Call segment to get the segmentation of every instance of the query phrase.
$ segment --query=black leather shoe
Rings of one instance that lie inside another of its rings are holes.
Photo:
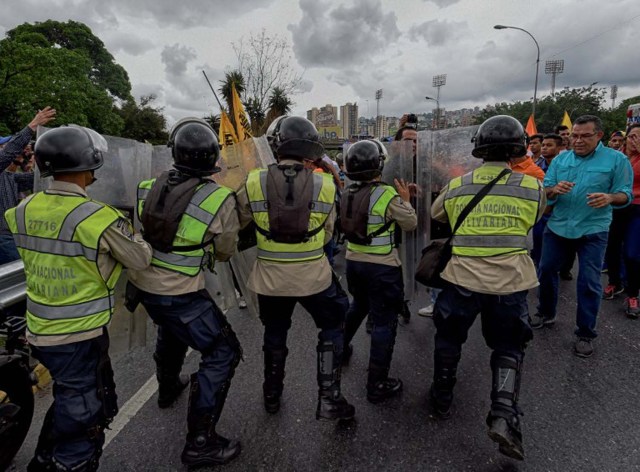
[[[372,403],[378,403],[395,396],[402,392],[403,384],[401,380],[397,378],[388,378],[377,382],[372,386],[367,386],[367,400]]]
[[[158,402],[158,407],[162,409],[168,408],[172,406],[189,384],[189,377],[185,375],[180,375],[176,380],[170,383],[163,383],[159,385]]]
[[[337,395],[330,391],[328,392],[320,392],[318,402],[316,414],[316,419],[321,420],[350,420],[354,418],[355,414],[355,407],[352,405],[339,393]]]
[[[205,431],[195,435],[192,439],[188,439],[182,454],[181,459],[184,464],[191,467],[201,467],[226,464],[238,456],[241,451],[241,446],[239,441],[229,440],[215,433],[209,437]]]

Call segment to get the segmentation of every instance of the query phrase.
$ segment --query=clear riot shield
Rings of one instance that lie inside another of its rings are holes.
[[[151,165],[150,178],[156,178],[160,176],[160,174],[173,168],[173,159],[171,149],[165,145],[157,145],[153,147],[153,152],[151,161]]]
[[[443,187],[453,178],[469,172],[480,165],[482,161],[472,156],[473,143],[471,141],[478,127],[468,127],[419,132],[418,137],[416,180],[422,191],[418,199],[418,210],[417,255],[433,239],[447,237],[450,230],[448,225],[444,225],[431,219],[431,205]]]
[[[243,185],[249,172],[256,168],[266,168],[269,164],[276,163],[265,135],[240,142],[232,146],[226,147],[221,151],[220,173],[216,174],[216,180],[236,191]],[[251,315],[258,316],[257,296],[247,288],[246,283],[257,257],[257,248],[253,245],[235,254],[231,259],[228,282],[232,282],[231,273],[232,269],[240,290],[243,294]]]
[[[394,187],[394,179],[402,179],[406,182],[414,182],[414,160],[412,143],[408,141],[396,141],[389,143],[382,143],[385,145],[388,155],[382,174],[382,181]],[[401,243],[398,249],[402,265],[404,284],[405,300],[411,300],[414,296],[415,284],[414,277],[416,261],[416,232],[403,232],[398,228],[397,237]],[[413,199],[411,204],[415,206]]]

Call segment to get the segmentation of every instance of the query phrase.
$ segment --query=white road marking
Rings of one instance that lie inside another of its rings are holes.
[[[111,424],[109,429],[105,431],[105,442],[103,446],[103,451],[110,443],[120,432],[154,394],[158,388],[158,383],[154,374],[145,383],[123,406]]]
[[[105,431],[105,441],[103,447],[103,451],[110,443],[121,431],[155,393],[158,388],[158,383],[155,374],[150,377],[140,389],[133,395],[129,399],[122,407],[112,423],[111,422],[110,428]],[[185,357],[185,362],[187,357],[191,354],[192,350],[190,347]]]

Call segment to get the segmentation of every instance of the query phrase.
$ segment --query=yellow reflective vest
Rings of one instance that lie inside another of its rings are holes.
[[[280,243],[268,238],[260,232],[256,231],[258,259],[275,262],[290,263],[304,262],[320,259],[325,256],[323,249],[325,236],[324,225],[333,207],[336,194],[336,189],[331,175],[316,172],[312,174],[313,180],[313,193],[308,228],[309,232],[322,228],[305,242],[296,244]],[[270,230],[270,226],[267,201],[267,181],[268,169],[255,169],[248,174],[246,185],[246,190],[255,224],[267,234]]]
[[[77,333],[92,330],[105,325],[109,322],[114,310],[114,289],[123,267],[117,262],[107,280],[103,279],[97,264],[100,240],[105,230],[120,218],[125,218],[116,209],[82,196],[51,194],[40,192],[4,213],[24,264],[27,283],[27,323],[29,331],[37,335],[56,335]]]
[[[370,198],[369,202],[367,224],[367,235],[371,235],[385,226],[387,209],[394,197],[398,196],[397,191],[392,187],[386,184],[371,186]],[[394,221],[387,229],[373,238],[370,244],[366,245],[362,245],[348,242],[348,249],[355,252],[382,255],[390,254],[394,246],[394,236],[396,225]]]
[[[204,243],[207,235],[207,231],[217,215],[222,205],[233,193],[231,189],[210,181],[199,186],[192,197],[179,223],[177,232],[173,241],[173,246],[192,246]],[[204,267],[211,267],[214,260],[215,250],[214,244],[207,248],[202,248],[189,251],[174,251],[166,253],[153,248],[153,253],[151,265],[177,272],[187,276],[196,277]],[[142,216],[146,198],[156,179],[139,182],[137,195],[138,201],[138,215]]]
[[[506,254],[523,254],[527,252],[526,236],[536,222],[541,195],[539,181],[532,177],[514,172],[500,179],[485,197],[477,205],[467,217],[454,236],[452,242],[452,254],[460,256],[477,257],[488,257]],[[444,205],[450,225],[453,228],[461,212],[471,200],[485,185],[496,177],[503,168],[485,165],[465,175],[455,178],[450,182],[445,198]]]

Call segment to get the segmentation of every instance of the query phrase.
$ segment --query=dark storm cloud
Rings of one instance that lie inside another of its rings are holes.
[[[102,38],[108,50],[112,53],[123,52],[135,56],[139,56],[153,49],[156,45],[153,41],[133,34],[123,33],[109,32],[104,34]]]
[[[409,29],[408,34],[410,40],[416,42],[423,38],[431,47],[442,46],[453,40],[460,38],[468,28],[466,22],[460,22],[436,19],[424,22],[418,25],[414,25]]]
[[[65,21],[71,18],[88,24],[91,28],[99,30],[117,26],[120,22],[128,20],[135,23],[156,24],[163,26],[186,27],[214,27],[234,18],[253,13],[256,9],[265,8],[272,4],[274,0],[247,0],[231,2],[226,0],[193,0],[181,3],[174,0],[87,0],[79,2],[75,0],[22,0],[11,3],[11,15],[3,14],[0,18],[0,26],[7,30],[25,22],[43,21],[50,19]]]
[[[300,64],[306,67],[315,67],[322,66],[338,68],[346,65],[366,62],[368,57],[379,53],[400,37],[395,12],[383,12],[381,0],[358,0],[350,7],[341,5],[332,9],[329,3],[315,0],[300,0],[299,4],[302,11],[302,18],[297,25],[289,25],[293,40],[293,50]]]
[[[186,46],[180,45],[176,43],[170,46],[165,46],[161,54],[161,58],[162,62],[165,66],[165,70],[168,76],[181,76],[186,72],[188,63],[197,57],[196,52],[191,48]]]

